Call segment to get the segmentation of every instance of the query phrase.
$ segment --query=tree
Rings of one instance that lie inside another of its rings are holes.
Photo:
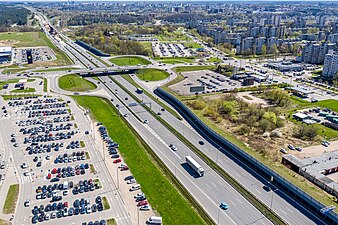
[[[263,116],[263,118],[269,121],[273,124],[276,125],[277,119],[277,117],[275,113],[273,112],[265,112]]]

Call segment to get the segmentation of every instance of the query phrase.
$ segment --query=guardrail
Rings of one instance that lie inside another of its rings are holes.
[[[166,101],[174,107],[189,123],[197,132],[212,144],[219,149],[222,153],[227,155],[248,170],[253,170],[268,181],[275,185],[278,189],[301,205],[319,218],[327,223],[327,224],[338,225],[338,215],[332,211],[326,214],[322,214],[320,210],[325,207],[324,205],[284,178],[238,147],[214,131],[206,125],[186,106],[179,100],[161,88],[158,88],[153,92]]]

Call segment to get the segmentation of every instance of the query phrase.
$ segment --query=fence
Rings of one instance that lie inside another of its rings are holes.
[[[211,129],[206,125],[186,106],[179,100],[161,88],[156,88],[154,93],[166,101],[176,109],[198,133],[211,143],[223,153],[234,159],[239,164],[248,170],[252,170],[256,172],[276,186],[280,190],[284,193],[307,209],[312,213],[328,224],[338,225],[338,215],[332,211],[323,215],[320,211],[325,206],[290,182],[278,174],[238,147]]]

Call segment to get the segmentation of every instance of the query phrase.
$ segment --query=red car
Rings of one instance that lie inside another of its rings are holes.
[[[138,206],[141,206],[148,205],[148,201],[146,200],[142,200],[144,201],[140,201],[138,204]]]
[[[54,174],[58,171],[57,170],[55,167],[52,171],[52,174]]]
[[[51,174],[49,173],[48,172],[47,179],[51,179]]]
[[[112,162],[115,163],[121,163],[123,161],[119,158],[117,159],[116,159]]]
[[[127,166],[125,166],[121,168],[121,171],[129,170],[129,167]]]
[[[68,207],[68,202],[64,202],[64,207]]]

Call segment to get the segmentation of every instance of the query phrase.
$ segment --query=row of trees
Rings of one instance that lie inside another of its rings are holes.
[[[101,23],[105,23],[110,24],[116,23],[129,24],[129,23],[144,24],[145,22],[149,22],[153,19],[150,17],[145,15],[123,14],[100,13],[79,13],[81,14],[77,14],[70,17],[67,22],[68,26],[76,26],[89,25]]]
[[[153,53],[144,47],[140,42],[125,40],[121,40],[115,35],[110,36],[106,36],[107,30],[111,30],[111,27],[107,25],[91,25],[93,26],[88,26],[80,28],[75,34],[76,38],[106,53],[111,54],[131,54],[150,55]],[[112,31],[118,33],[124,31],[116,29],[116,30]]]

